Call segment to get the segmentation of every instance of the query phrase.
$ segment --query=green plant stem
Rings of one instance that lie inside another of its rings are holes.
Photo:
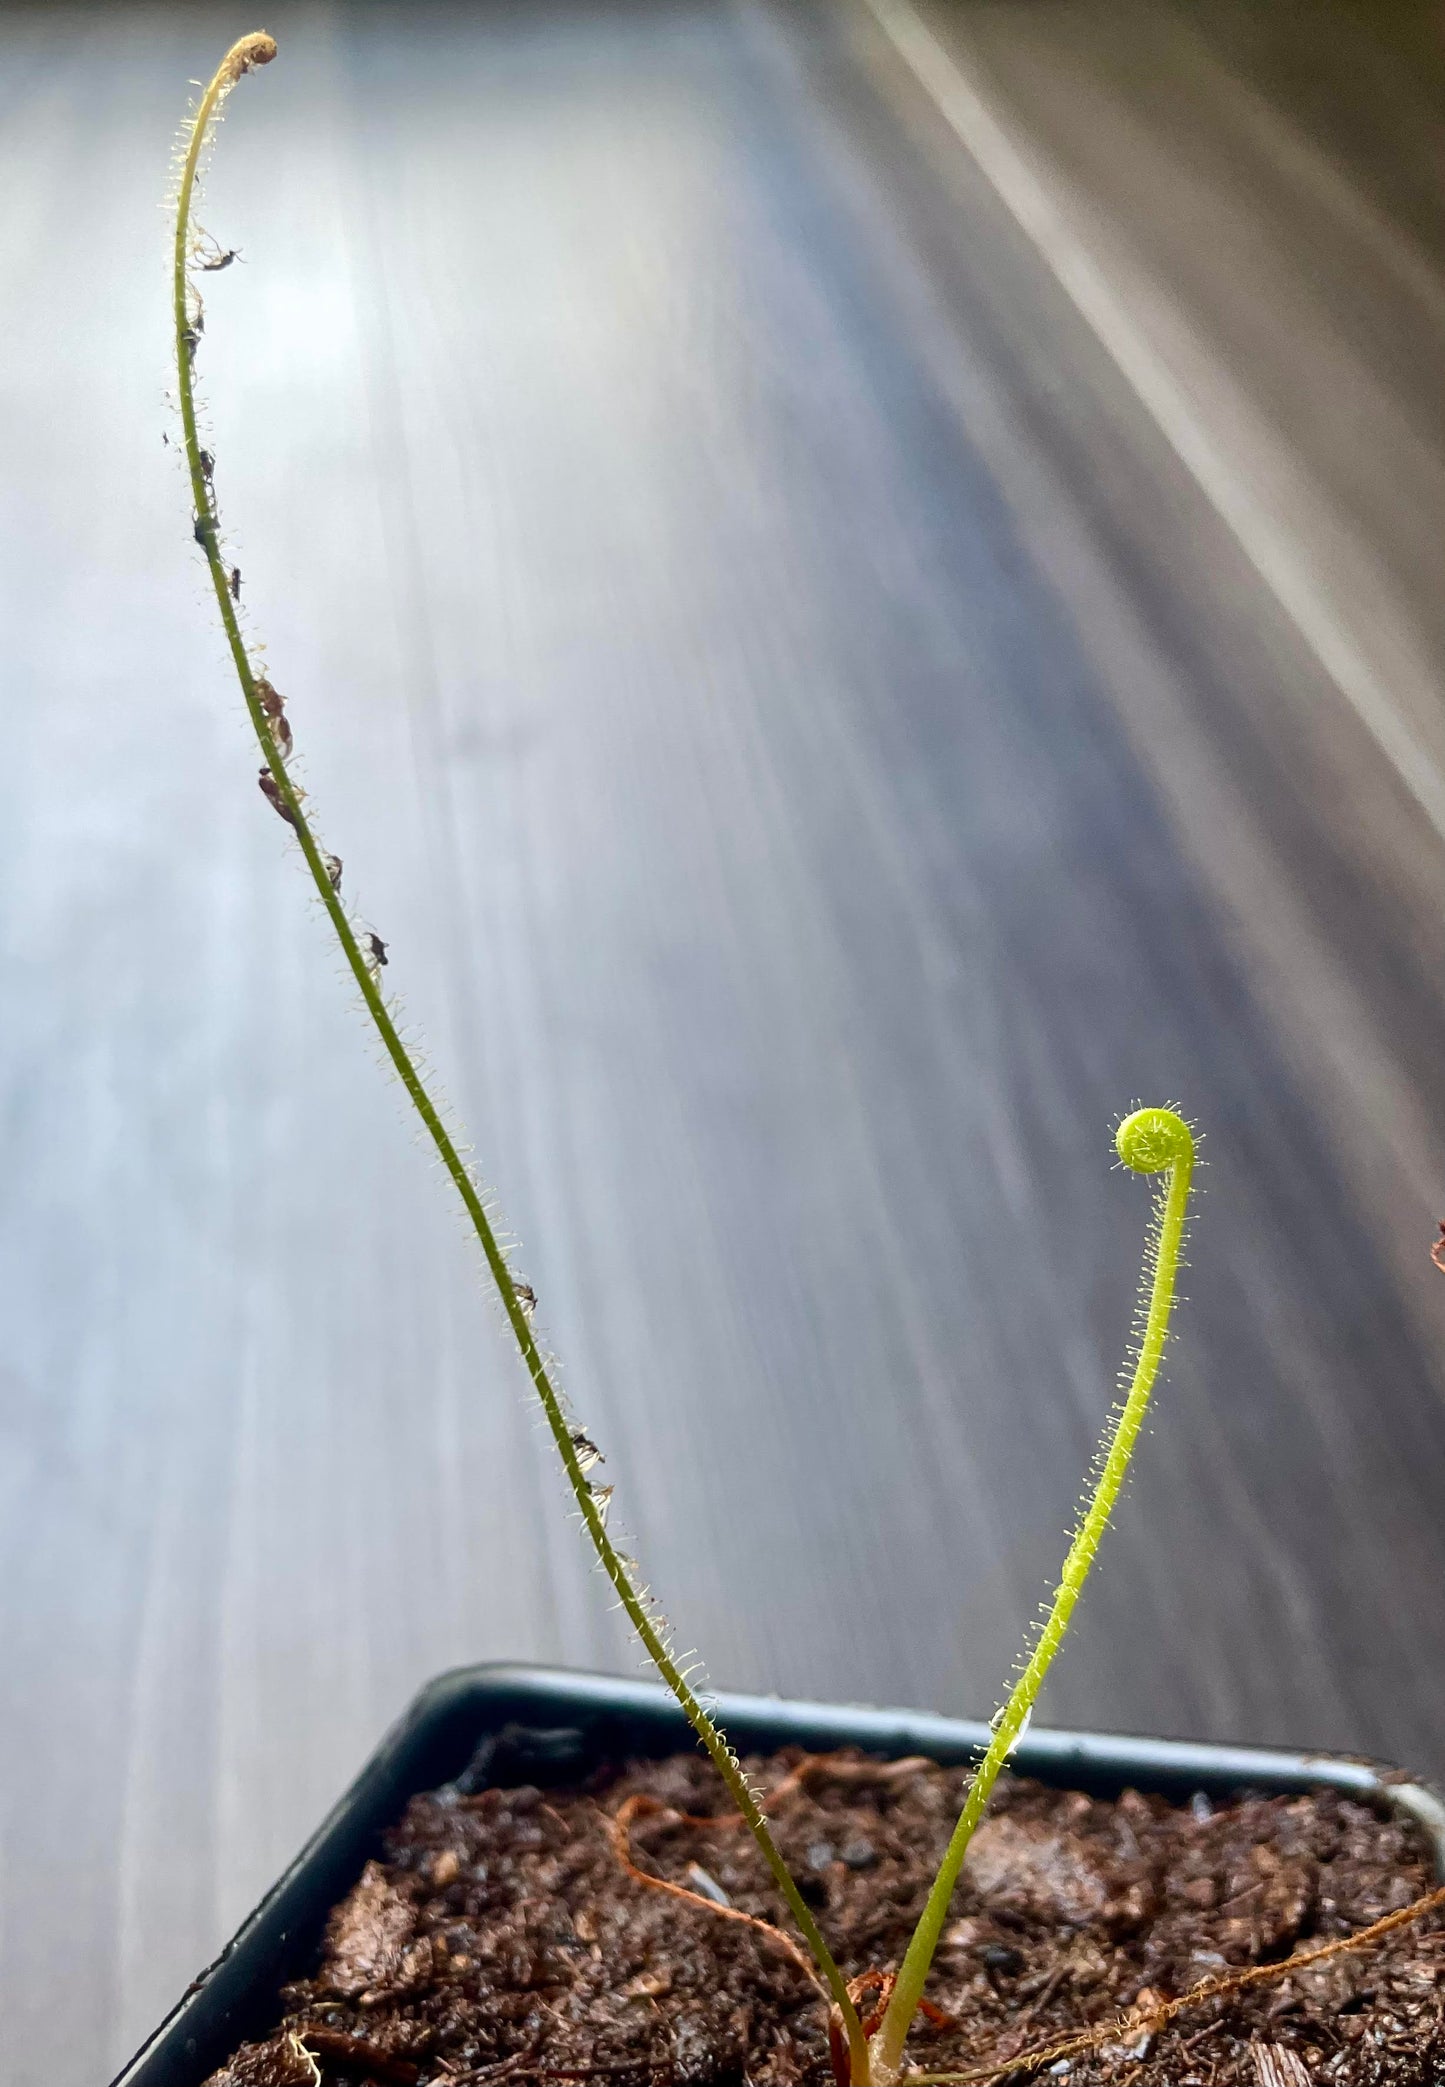
[[[188,302],[191,212],[205,135],[230,89],[245,72],[276,55],[274,40],[259,33],[242,39],[228,52],[198,106],[181,171],[174,246],[173,298],[178,386],[185,450],[197,523],[231,656],[261,751],[321,902],[384,1049],[465,1209],[556,1447],[574,1501],[605,1576],[653,1664],[681,1707],[754,1837],[844,2020],[856,2087],[867,2081],[867,2046],[844,1980],[771,1835],[762,1811],[729,1744],[673,1657],[640,1589],[607,1534],[565,1412],[476,1185],[401,1038],[336,890],[258,693],[258,680],[246,649],[220,550],[212,480],[203,471],[194,398],[192,362],[195,344]]]
[[[1194,1153],[1193,1137],[1185,1121],[1171,1110],[1136,1111],[1121,1125],[1116,1142],[1121,1160],[1136,1171],[1151,1173],[1167,1168],[1167,1180],[1146,1247],[1147,1306],[1129,1388],[1102,1454],[1097,1482],[1074,1537],[1044,1627],[994,1727],[994,1735],[978,1769],[870,2047],[871,2078],[884,2084],[897,2078],[905,2044],[944,1925],[966,1851],[1003,1766],[1031,1714],[1043,1680],[1061,1644],[1122,1486],[1160,1365],[1174,1299]]]

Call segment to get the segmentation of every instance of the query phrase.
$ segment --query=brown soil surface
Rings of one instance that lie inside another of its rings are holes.
[[[832,2087],[824,2009],[795,1963],[763,1933],[640,1884],[622,1869],[607,1823],[627,1797],[643,1792],[670,1808],[636,1820],[631,1847],[639,1865],[772,1920],[779,1905],[751,1839],[729,1815],[712,1767],[691,1755],[599,1773],[583,1787],[447,1790],[413,1799],[386,1852],[333,1914],[318,1974],[285,1990],[278,2033],[239,2052],[211,2087],[457,2087],[593,2080],[614,2087]],[[931,2072],[979,2065],[1253,1962],[1277,1960],[1370,1923],[1432,1888],[1431,1861],[1415,1832],[1335,1793],[1177,1806],[1132,1792],[1111,1803],[1006,1779],[972,1847],[928,1995],[950,2021],[918,2022],[909,2044],[912,2065]],[[1187,2013],[1152,2037],[1128,2039],[1038,2075],[1041,2082],[1126,2087],[1419,2087],[1445,2080],[1445,1931],[1437,1916],[1397,1931],[1376,1946]],[[896,1966],[966,1788],[967,1771],[789,1751],[747,1764],[772,1801],[776,1834],[848,1976]]]

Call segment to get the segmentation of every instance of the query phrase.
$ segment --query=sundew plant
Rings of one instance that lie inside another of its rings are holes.
[[[370,1022],[465,1213],[559,1459],[571,1498],[601,1570],[654,1668],[677,1700],[764,1857],[805,1950],[779,1936],[804,1963],[827,2005],[840,2087],[886,2087],[906,2076],[905,2049],[969,1843],[1005,1762],[1023,1732],[1068,1627],[1122,1486],[1160,1368],[1176,1287],[1194,1157],[1194,1139],[1183,1117],[1170,1108],[1138,1108],[1119,1125],[1115,1146],[1123,1165],[1160,1183],[1147,1238],[1139,1314],[1130,1358],[1060,1578],[1000,1711],[915,1931],[896,1974],[846,1981],[771,1834],[761,1800],[701,1693],[697,1660],[675,1652],[667,1624],[636,1563],[609,1531],[611,1490],[595,1480],[600,1453],[565,1398],[535,1330],[533,1292],[513,1272],[488,1200],[431,1090],[415,1050],[402,1038],[397,1001],[383,986],[386,946],[347,909],[341,860],[321,843],[293,772],[293,735],[285,701],[244,636],[238,611],[240,576],[224,552],[212,451],[202,441],[195,395],[195,365],[205,323],[198,277],[223,270],[234,256],[199,230],[194,214],[200,165],[226,98],[244,75],[276,58],[276,41],[257,31],[233,44],[181,132],[177,169],[172,289],[178,402],[196,542],[204,553],[229,651],[261,756],[259,788],[293,836]]]

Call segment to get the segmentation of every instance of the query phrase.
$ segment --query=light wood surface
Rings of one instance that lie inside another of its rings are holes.
[[[1133,1488],[1042,1713],[1052,1722],[1362,1749],[1445,1772],[1445,1284],[1426,1257],[1445,1199],[1445,843],[1133,386],[866,8],[795,0],[285,7],[270,10],[283,58],[235,97],[210,182],[205,222],[244,258],[210,283],[202,367],[224,513],[322,821],[521,1246],[547,1331],[661,1596],[720,1684],[987,1713],[1053,1570],[1127,1332],[1147,1196],[1110,1166],[1110,1123],[1134,1097],[1179,1100],[1209,1133],[1186,1319]],[[219,8],[0,12],[0,933],[0,2038],[10,2087],[89,2087],[108,2076],[235,1924],[424,1677],[490,1655],[633,1667],[573,1530],[464,1238],[368,1046],[255,769],[202,586],[166,405],[165,174],[185,88],[250,21]],[[1421,10],[1030,2],[927,14],[1269,522],[1300,555],[1433,763],[1442,755],[1442,86]]]

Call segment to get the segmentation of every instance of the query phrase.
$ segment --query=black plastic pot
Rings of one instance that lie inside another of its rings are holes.
[[[411,1795],[461,1777],[474,1783],[571,1780],[603,1757],[668,1754],[690,1744],[690,1731],[670,1696],[658,1686],[566,1671],[498,1664],[454,1671],[429,1684],[381,1745],[352,1787],[214,1964],[202,1974],[112,2087],[197,2087],[248,2037],[264,2034],[276,2022],[278,1988],[314,1964],[328,1911],[348,1891]],[[1419,1822],[1433,1841],[1438,1874],[1445,1880],[1445,1801],[1430,1788],[1374,1764],[1352,1759],[1169,1741],[1036,1730],[1020,1741],[1011,1766],[1050,1784],[1112,1797],[1129,1786],[1179,1799],[1198,1791],[1220,1798],[1245,1790],[1293,1793],[1324,1787],[1347,1791]],[[726,1695],[718,1706],[730,1735],[744,1752],[798,1743],[816,1751],[851,1743],[884,1755],[923,1753],[949,1764],[970,1758],[988,1738],[986,1727],[923,1714]]]

